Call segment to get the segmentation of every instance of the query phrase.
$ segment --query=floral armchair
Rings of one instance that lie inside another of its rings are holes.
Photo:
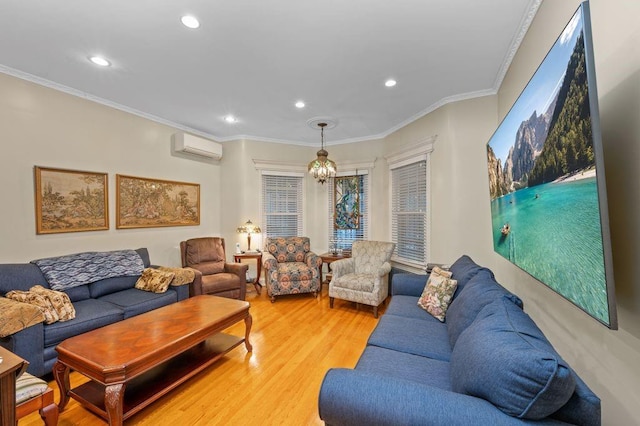
[[[395,243],[374,241],[355,241],[352,246],[352,257],[336,261],[331,264],[333,277],[329,285],[330,308],[333,308],[334,300],[336,298],[373,306],[374,317],[378,318],[378,306],[385,301],[388,295],[388,275],[391,269],[390,259],[395,247]]]
[[[310,250],[310,241],[308,237],[280,237],[276,238],[266,238],[263,256],[263,267],[265,271],[265,281],[267,292],[273,304],[277,296],[290,294],[313,293],[315,298],[320,290],[320,268],[322,264],[322,259]]]

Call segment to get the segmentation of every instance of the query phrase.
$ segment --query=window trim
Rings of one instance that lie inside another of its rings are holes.
[[[388,195],[389,205],[389,238],[393,242],[393,222],[394,218],[393,209],[392,178],[393,170],[408,165],[423,161],[426,163],[426,202],[427,204],[425,222],[425,250],[426,252],[425,259],[420,263],[397,256],[395,249],[391,259],[392,262],[408,266],[413,268],[424,269],[431,258],[431,154],[433,151],[437,135],[435,135],[424,139],[400,151],[391,154],[386,157],[388,168],[389,191]]]
[[[267,237],[267,224],[264,206],[264,176],[296,177],[301,178],[301,204],[299,213],[298,214],[301,218],[301,229],[299,231],[300,236],[305,234],[305,216],[304,214],[306,205],[305,184],[305,173],[292,171],[264,170],[260,170],[260,184],[259,199],[260,219],[264,229],[263,234],[263,244]]]

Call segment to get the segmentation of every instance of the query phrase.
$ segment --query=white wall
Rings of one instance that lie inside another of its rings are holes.
[[[221,163],[222,171],[222,234],[230,247],[239,242],[242,248],[246,248],[246,235],[235,233],[235,228],[249,219],[261,226],[260,215],[261,174],[256,168],[254,160],[268,161],[286,165],[298,165],[304,172],[304,210],[303,214],[304,232],[311,240],[312,250],[318,254],[328,251],[328,233],[329,219],[327,214],[328,192],[331,188],[326,184],[322,185],[318,183],[306,173],[307,164],[316,157],[317,147],[297,146],[248,140],[224,142],[224,156]],[[377,188],[386,188],[387,174],[386,162],[382,156],[384,144],[382,140],[357,143],[328,146],[329,158],[336,162],[340,171],[345,162],[368,160],[375,160],[374,168],[369,172],[373,190],[370,199],[371,206],[383,206],[387,204],[387,193]],[[388,239],[388,209],[372,208],[370,212],[370,239]],[[252,248],[262,248],[262,236],[252,237]]]
[[[0,73],[0,128],[2,132],[2,154],[0,158],[0,199],[0,261],[4,263],[23,262],[43,257],[74,253],[87,250],[111,250],[129,248],[148,247],[152,263],[174,266],[180,265],[179,240],[220,231],[220,166],[211,162],[195,161],[173,156],[170,149],[170,137],[175,130],[148,120],[9,76]],[[109,208],[110,230],[40,235],[35,232],[34,178],[34,165],[49,167],[109,173]],[[115,177],[120,174],[201,184],[201,226],[115,230]]]

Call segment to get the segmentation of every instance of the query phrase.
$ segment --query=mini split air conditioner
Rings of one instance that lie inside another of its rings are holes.
[[[184,152],[197,155],[215,159],[218,160],[222,158],[222,145],[219,143],[192,135],[184,133],[177,133],[173,135],[173,146],[175,152]]]

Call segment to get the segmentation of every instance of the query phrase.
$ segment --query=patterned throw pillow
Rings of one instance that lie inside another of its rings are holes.
[[[446,278],[451,278],[452,276],[452,272],[448,270],[445,270],[437,266],[434,266],[431,273],[434,274],[436,274]]]
[[[162,271],[152,268],[145,268],[135,285],[136,289],[158,293],[162,293],[166,292],[175,275],[174,273]]]
[[[61,322],[67,321],[75,318],[76,314],[75,308],[71,302],[69,297],[66,293],[58,291],[47,289],[40,285],[34,285],[29,291],[40,295],[49,300],[49,301],[55,310]]]
[[[46,324],[51,324],[59,320],[59,315],[48,298],[46,298],[39,294],[29,291],[11,290],[4,297],[17,301],[30,304],[38,307],[44,316]]]
[[[440,321],[444,322],[447,309],[451,301],[453,295],[457,287],[457,281],[450,278],[452,274],[447,271],[443,271],[439,268],[434,268],[428,279],[421,296],[418,301],[418,305]]]

